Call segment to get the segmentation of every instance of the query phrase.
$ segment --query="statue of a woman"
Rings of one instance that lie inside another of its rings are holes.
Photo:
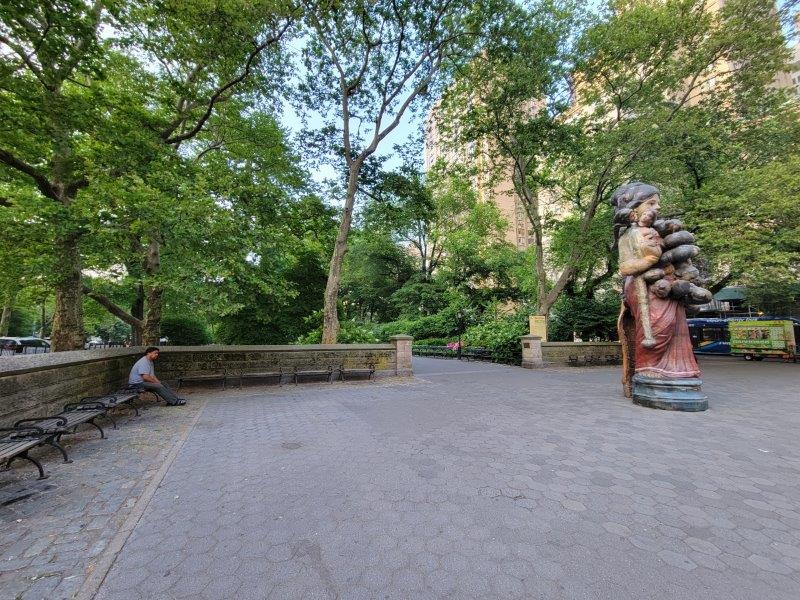
[[[693,244],[694,237],[678,220],[658,220],[660,198],[658,188],[639,182],[625,185],[616,190],[612,199],[615,210],[615,227],[620,255],[619,270],[624,279],[622,306],[618,325],[623,354],[623,384],[625,395],[644,405],[693,411],[700,408],[681,408],[684,404],[669,403],[669,396],[676,394],[686,396],[686,390],[693,385],[699,395],[699,369],[693,353],[686,317],[686,304],[702,304],[711,301],[711,293],[699,286],[703,282],[697,269],[690,261],[700,250]],[[664,399],[654,398],[660,394],[665,395]]]

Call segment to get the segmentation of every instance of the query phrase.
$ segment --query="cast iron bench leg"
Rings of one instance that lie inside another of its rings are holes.
[[[99,430],[101,434],[101,439],[105,439],[105,436],[104,431],[101,426],[100,426],[95,422],[95,418],[93,418],[86,422],[90,424]]]
[[[60,451],[64,459],[65,464],[74,462],[69,458],[67,453],[63,446],[60,445],[59,440],[54,437],[45,440],[44,442]]]
[[[117,424],[115,420],[111,415],[110,412],[103,415],[107,418],[112,422],[113,428],[114,429],[116,430],[117,428]]]
[[[40,462],[32,457],[28,453],[28,449],[26,451],[8,459],[7,464],[6,462],[7,467],[10,466],[11,462],[16,459],[19,458],[25,459],[33,463],[37,468],[39,472],[39,478],[40,480],[48,478],[50,476],[45,474],[42,466]]]

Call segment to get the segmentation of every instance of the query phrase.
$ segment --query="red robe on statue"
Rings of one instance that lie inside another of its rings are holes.
[[[646,348],[642,346],[644,334],[639,315],[640,308],[637,301],[632,277],[627,276],[624,285],[624,301],[635,322],[635,373],[654,378],[695,378],[700,376],[700,371],[694,356],[683,302],[669,298],[663,299],[648,291],[650,318],[653,336],[657,344],[652,348]]]

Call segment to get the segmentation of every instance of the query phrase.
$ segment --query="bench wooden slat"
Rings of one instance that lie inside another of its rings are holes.
[[[57,427],[63,427],[66,425],[60,425],[61,421],[59,419],[49,418],[44,418],[31,423],[45,430],[53,429]]]
[[[105,414],[104,410],[93,408],[94,409],[76,410],[70,410],[51,417],[44,417],[40,419],[33,419],[24,421],[28,424],[36,426],[49,433],[57,431],[63,431],[92,420],[96,417]]]
[[[221,381],[224,389],[226,387],[228,375],[226,371],[219,373],[189,374],[178,377],[178,390],[185,383],[199,383],[213,381]]]
[[[86,410],[75,410],[62,413],[60,415],[67,419],[67,426],[74,423],[82,423],[103,414],[105,411],[98,409],[88,409]]]
[[[257,372],[255,373],[243,373],[238,377],[247,378],[257,378],[278,377],[284,374],[281,372]]]
[[[296,366],[293,372],[293,380],[296,385],[300,377],[325,377],[329,384],[333,379],[333,366],[329,366],[327,370],[310,369],[306,370],[299,370]]]
[[[42,440],[38,438],[29,438],[25,440],[11,442],[3,440],[0,440],[0,459],[5,459],[10,458],[38,445]]]
[[[372,380],[375,370],[375,364],[369,364],[365,367],[346,368],[343,364],[338,367],[339,379],[342,381],[346,381],[346,377],[355,376],[366,376],[368,380]]]

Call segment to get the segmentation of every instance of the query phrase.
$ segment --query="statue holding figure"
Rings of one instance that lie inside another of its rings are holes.
[[[659,189],[646,183],[634,182],[617,188],[612,198],[615,214],[615,230],[619,251],[619,271],[623,278],[623,297],[618,326],[623,358],[623,387],[625,395],[639,404],[663,409],[694,411],[707,409],[707,400],[701,390],[700,371],[694,356],[686,316],[687,307],[711,302],[712,294],[702,287],[704,281],[691,259],[700,253],[692,233],[684,230],[683,224],[675,219],[659,219],[660,199]]]

